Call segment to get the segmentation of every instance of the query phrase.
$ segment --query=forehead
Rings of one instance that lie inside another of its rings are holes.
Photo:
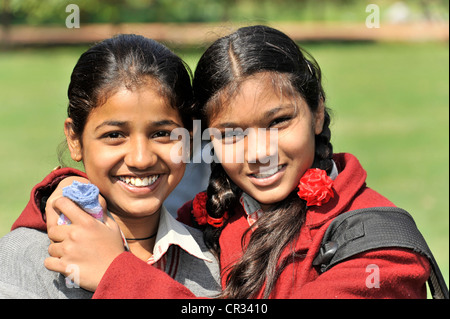
[[[176,124],[181,127],[183,124],[179,111],[171,105],[168,98],[161,94],[161,90],[153,85],[143,85],[138,88],[130,89],[123,87],[118,88],[115,92],[113,92],[105,99],[104,103],[96,107],[89,113],[84,131],[95,129],[105,123],[126,123],[130,127],[143,127],[161,122],[171,122]]]
[[[175,108],[171,106],[169,100],[166,96],[158,83],[153,82],[134,88],[127,88],[123,86],[119,87],[106,97],[102,104],[93,109],[93,113],[123,113],[131,115],[140,111],[151,111],[175,114],[179,113]]]
[[[307,105],[300,95],[290,84],[289,80],[283,75],[267,73],[260,73],[244,80],[236,87],[228,87],[219,95],[213,105],[209,106],[209,115],[208,117],[210,125],[228,122],[239,123],[251,120],[257,120],[271,114],[271,110],[293,109],[297,111]]]

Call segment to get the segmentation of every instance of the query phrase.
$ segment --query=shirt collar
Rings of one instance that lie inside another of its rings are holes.
[[[244,192],[243,192],[240,198],[240,202],[247,216],[247,220],[250,226],[254,223],[261,217],[264,212],[261,207],[259,203],[252,197]],[[338,170],[334,160],[332,160],[332,164],[333,164],[330,176],[331,179],[334,180],[337,178],[338,174]]]
[[[211,263],[213,261],[205,256],[197,242],[184,225],[176,220],[167,210],[163,205],[161,209],[159,224],[155,244],[153,250],[153,254],[151,258],[151,264],[158,262],[166,253],[171,245],[176,245],[191,255]],[[125,240],[125,246],[128,247],[128,246]]]
[[[200,259],[210,262],[213,262],[204,255],[198,243],[184,225],[176,220],[167,210],[164,206],[161,209],[159,225],[155,244],[153,252],[153,257],[156,263],[166,252],[171,245],[177,245],[188,253]]]

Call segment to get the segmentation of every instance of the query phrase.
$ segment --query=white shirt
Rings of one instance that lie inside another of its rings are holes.
[[[192,236],[185,226],[185,225],[175,219],[167,210],[163,205],[160,214],[159,224],[155,244],[153,250],[153,254],[147,261],[148,264],[157,266],[157,268],[164,270],[166,261],[164,257],[171,245],[176,245],[191,255],[208,262],[213,262],[204,255],[195,239]],[[124,237],[125,246],[128,251],[129,249],[128,245]]]

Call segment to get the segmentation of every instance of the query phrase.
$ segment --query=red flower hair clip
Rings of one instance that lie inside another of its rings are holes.
[[[207,195],[206,192],[199,192],[195,197],[192,203],[192,213],[196,221],[199,225],[203,225],[208,224],[212,226],[217,228],[222,227],[224,223],[228,218],[228,211],[222,217],[218,218],[214,218],[208,215],[206,208]]]
[[[330,199],[334,197],[334,192],[332,188],[333,184],[333,180],[327,175],[326,171],[319,169],[316,168],[312,169],[308,169],[305,173],[300,180],[298,187],[299,190],[297,194],[302,199],[306,200],[306,206],[320,206],[323,204],[327,203]]]

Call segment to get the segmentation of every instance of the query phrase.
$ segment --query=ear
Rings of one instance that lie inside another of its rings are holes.
[[[64,130],[71,157],[73,160],[78,162],[82,160],[82,150],[80,137],[74,132],[73,127],[73,121],[70,117],[65,120],[64,126]]]
[[[325,107],[323,101],[323,99],[321,98],[317,109],[314,115],[315,127],[314,125],[315,134],[318,135],[322,132],[324,123],[325,113]]]

